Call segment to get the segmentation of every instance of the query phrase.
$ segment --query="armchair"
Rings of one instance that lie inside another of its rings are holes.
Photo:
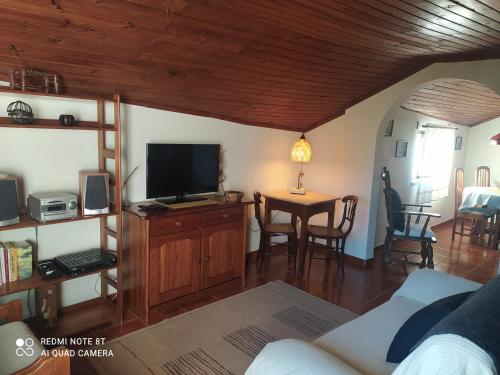
[[[0,321],[7,323],[0,326],[0,374],[27,375],[70,375],[70,360],[69,356],[63,355],[58,356],[42,355],[44,348],[26,324],[22,321],[23,317],[22,300],[19,299],[0,306]],[[59,353],[64,353],[64,347],[60,347],[55,349]],[[18,342],[19,338],[23,340],[23,343]]]
[[[386,167],[383,167],[381,176],[385,184],[384,192],[387,214],[388,225],[386,228],[386,235],[384,243],[383,258],[385,265],[391,265],[397,263],[402,264],[406,272],[406,264],[412,264],[417,265],[421,268],[434,268],[432,244],[437,242],[434,232],[429,227],[430,218],[439,218],[441,215],[434,213],[429,213],[423,212],[423,208],[430,208],[431,205],[402,203],[399,194],[391,187],[390,174]],[[405,240],[409,241],[420,242],[422,248],[419,252],[412,250],[393,249],[392,246],[395,240]],[[420,263],[410,261],[408,254],[420,254],[422,258]],[[403,253],[403,259],[392,259],[392,252],[397,253]],[[419,210],[411,211],[407,211],[407,207],[417,207]],[[411,223],[413,218],[415,218],[415,222]],[[421,225],[421,219],[425,220]]]

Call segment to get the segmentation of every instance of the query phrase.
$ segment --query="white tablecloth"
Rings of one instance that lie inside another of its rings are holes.
[[[461,205],[460,210],[464,210],[474,208],[486,208],[492,210],[500,210],[500,188],[484,187],[466,187],[463,192],[462,201]]]

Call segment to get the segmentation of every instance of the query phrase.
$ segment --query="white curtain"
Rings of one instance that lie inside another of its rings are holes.
[[[440,199],[447,197],[452,166],[454,145],[454,131],[447,128],[429,127],[425,129],[420,155],[416,155],[417,159],[417,190],[416,203],[428,203],[432,200]]]

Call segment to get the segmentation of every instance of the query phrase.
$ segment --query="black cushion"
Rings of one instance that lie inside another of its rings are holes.
[[[465,292],[444,298],[426,306],[412,315],[403,325],[396,334],[389,348],[386,359],[387,362],[398,363],[402,362],[411,352],[417,345],[424,335],[438,323],[461,305],[473,292]]]
[[[405,226],[405,215],[402,213],[394,213],[394,211],[403,211],[403,208],[402,201],[399,195],[395,190],[391,188],[391,205],[393,212],[393,220],[394,228],[402,232],[404,232]]]
[[[422,338],[419,344],[434,335],[447,334],[453,334],[461,336],[469,340],[484,350],[492,359],[498,373],[500,373],[500,278],[499,275],[478,290],[460,306],[437,324]]]

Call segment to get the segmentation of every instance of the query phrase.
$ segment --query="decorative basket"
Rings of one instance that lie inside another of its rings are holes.
[[[34,68],[29,69],[15,70],[11,71],[10,86],[14,89],[25,91],[39,91],[58,94],[62,93],[63,89],[61,77],[53,73]]]
[[[240,191],[226,191],[224,194],[226,201],[231,202],[241,202],[241,201],[243,197],[244,193]]]
[[[21,101],[16,101],[9,104],[7,108],[7,112],[9,116],[15,123],[20,124],[29,124],[33,122],[33,115],[32,108],[27,104]]]

